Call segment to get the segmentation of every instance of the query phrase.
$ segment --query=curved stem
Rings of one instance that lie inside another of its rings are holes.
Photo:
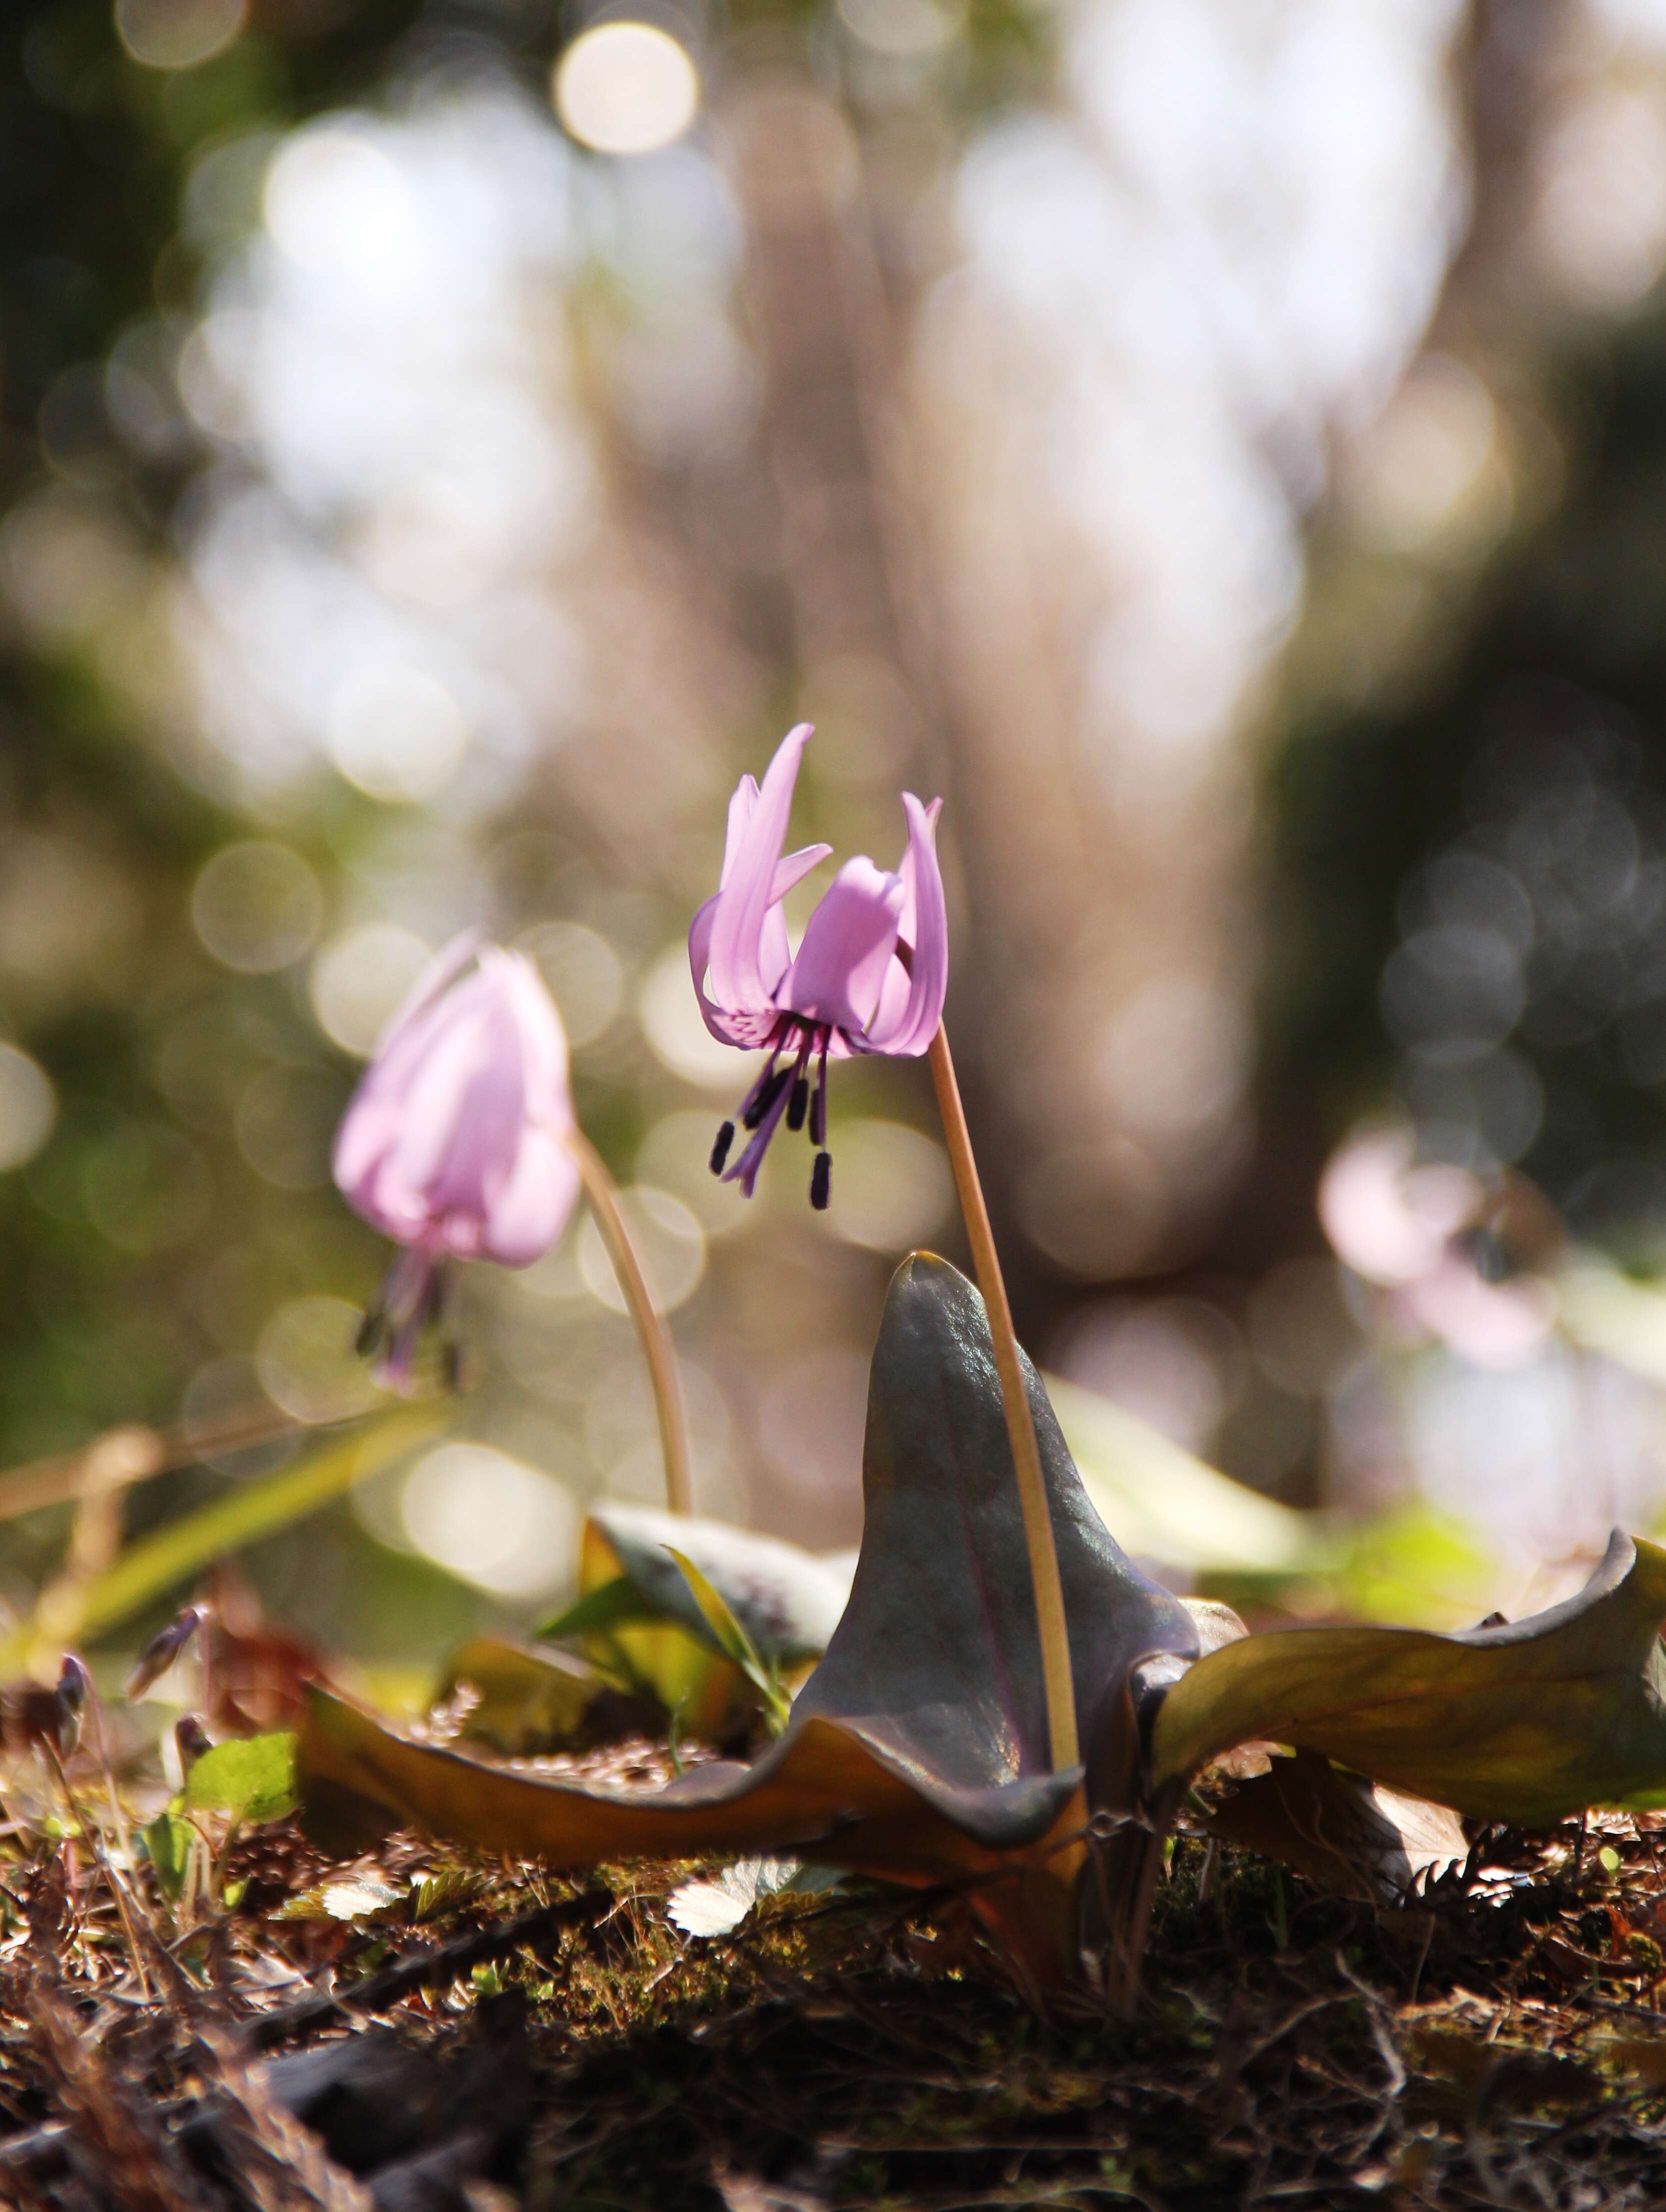
[[[693,1509],[691,1474],[687,1433],[671,1340],[662,1316],[655,1310],[619,1206],[617,1190],[603,1160],[582,1133],[575,1129],[565,1139],[579,1167],[586,1194],[636,1328],[654,1397],[662,1446],[668,1504],[673,1512],[688,1515]]]
[[[976,1274],[988,1315],[1011,1449],[1017,1476],[1037,1617],[1052,1763],[1055,1771],[1079,1765],[1079,1751],[1066,1613],[1049,1500],[1013,1324],[945,1029],[939,1025],[928,1052],[939,1110]]]

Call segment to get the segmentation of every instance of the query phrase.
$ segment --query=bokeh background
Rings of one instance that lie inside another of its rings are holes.
[[[915,1243],[962,1249],[923,1066],[836,1070],[834,1206],[816,1217],[784,1143],[750,1206],[706,1175],[711,1134],[750,1077],[698,1024],[683,947],[689,915],[714,884],[727,793],[800,715],[814,720],[798,830],[895,864],[902,787],[941,793],[956,954],[949,1017],[1023,1335],[1048,1364],[1262,1492],[1377,1536],[1370,1604],[1443,1619],[1565,1587],[1617,1519],[1645,1529],[1666,1510],[1666,38],[1662,0],[18,0],[0,40],[0,1458],[32,1465],[136,1421],[206,1436],[202,1462],[126,1495],[129,1533],[270,1471],[316,1426],[378,1401],[350,1346],[386,1255],[329,1185],[327,1141],[374,1035],[429,952],[471,922],[532,954],[567,1018],[581,1118],[625,1190],[684,1360],[702,1509],[829,1549],[855,1541],[865,1370],[889,1268]],[[476,1380],[453,1437],[247,1559],[274,1613],[367,1662],[430,1657],[474,1621],[533,1617],[567,1590],[585,1501],[658,1495],[658,1447],[631,1333],[592,1229],[521,1276],[473,1270],[465,1298]],[[15,1615],[62,1560],[68,1505],[0,1527],[0,1600]],[[261,1407],[297,1425],[254,1448],[212,1439]]]

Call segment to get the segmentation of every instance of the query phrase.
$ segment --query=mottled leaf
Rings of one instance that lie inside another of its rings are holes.
[[[786,1735],[751,1766],[709,1764],[652,1793],[588,1788],[491,1768],[448,1748],[406,1741],[344,1698],[315,1690],[301,1752],[303,1789],[315,1815],[340,1823],[355,1802],[465,1843],[572,1867],[605,1859],[812,1848],[818,1861],[917,1884],[976,1875],[971,1901],[1025,1979],[1039,1990],[1074,1968],[1079,1939],[1074,1878],[1082,1857],[1080,1773],[1050,1773],[1040,1654],[1020,1508],[982,1300],[946,1263],[915,1255],[893,1279],[873,1363],[864,1470],[866,1524],[850,1599],[822,1661],[798,1695]],[[1029,1378],[1071,1630],[1080,1734],[1093,1802],[1117,1813],[1134,1809],[1140,1752],[1132,1681],[1142,1662],[1195,1655],[1199,1639],[1184,1607],[1135,1571],[1117,1549],[1084,1492],[1038,1380]],[[1149,1875],[1149,1836],[1128,1829],[1140,1891]]]
[[[539,1630],[540,1640],[557,1641],[630,1618],[677,1620],[698,1638],[708,1634],[707,1625],[684,1579],[668,1559],[667,1547],[674,1545],[692,1559],[765,1657],[783,1667],[821,1656],[836,1626],[849,1595],[849,1569],[787,1542],[721,1522],[650,1508],[605,1504],[590,1514],[581,1569],[581,1601]],[[611,1598],[605,1617],[587,1613],[587,1600],[620,1578],[635,1593],[641,1610],[629,1611],[618,1594]]]
[[[1152,1768],[1157,1788],[1186,1778],[1229,1747],[1256,1737],[1319,1753],[1374,1779],[1484,1820],[1540,1826],[1597,1803],[1639,1808],[1666,1803],[1666,1662],[1657,1631],[1666,1611],[1666,1552],[1615,1532],[1603,1561],[1579,1595],[1530,1619],[1447,1635],[1368,1626],[1292,1629],[1235,1641],[1202,1659],[1165,1693],[1152,1730]]]

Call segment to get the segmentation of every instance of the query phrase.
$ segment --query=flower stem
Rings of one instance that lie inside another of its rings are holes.
[[[617,1189],[604,1162],[582,1133],[574,1129],[566,1139],[580,1170],[586,1194],[636,1328],[655,1401],[665,1467],[668,1504],[673,1512],[688,1515],[693,1509],[691,1472],[686,1428],[671,1340],[662,1316],[655,1310],[619,1206]]]
[[[940,1025],[929,1048],[929,1059],[956,1185],[989,1326],[1018,1483],[1037,1615],[1052,1764],[1055,1772],[1080,1763],[1067,1621],[1051,1516],[1014,1328],[945,1028]]]

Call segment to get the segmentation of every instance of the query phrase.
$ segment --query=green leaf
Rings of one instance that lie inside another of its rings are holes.
[[[1603,1563],[1578,1595],[1529,1620],[1449,1635],[1367,1626],[1293,1629],[1247,1638],[1208,1654],[1167,1690],[1153,1725],[1152,1758],[1155,1789],[1181,1782],[1230,1747],[1257,1738],[1317,1752],[1366,1776],[1481,1819],[1536,1827],[1599,1803],[1641,1808],[1666,1803],[1666,1662],[1657,1631],[1666,1611],[1666,1552],[1614,1532]]]
[[[1075,1972],[1081,1946],[1082,1773],[1050,1771],[1042,1668],[1021,1511],[983,1306],[973,1287],[943,1261],[915,1255],[893,1279],[875,1352],[864,1462],[865,1533],[849,1601],[821,1662],[798,1694],[785,1735],[751,1765],[705,1764],[654,1792],[595,1788],[495,1768],[449,1747],[406,1740],[338,1695],[314,1689],[301,1741],[300,1773],[309,1821],[345,1834],[408,1820],[466,1845],[539,1857],[554,1869],[617,1859],[807,1850],[819,1863],[918,1885],[974,1875],[969,1901],[1028,1988],[1040,1993]],[[1080,1729],[1093,1802],[1124,1816],[1136,1812],[1140,1743],[1134,1670],[1166,1654],[1178,1666],[1200,1648],[1189,1614],[1122,1556],[1085,1493],[1038,1379],[1028,1376],[1066,1597]],[[1130,1820],[1101,1854],[1101,1872],[1131,1926],[1156,1875],[1153,1838]],[[682,1577],[659,1537],[662,1571]]]
[[[548,1643],[575,1642],[596,1633],[660,1617],[660,1611],[626,1575],[619,1574],[585,1592],[569,1607],[541,1626],[537,1632],[538,1641]]]
[[[658,1701],[685,1733],[715,1740],[727,1735],[757,1701],[745,1663],[725,1649],[668,1547],[674,1547],[690,1558],[748,1638],[769,1682],[820,1656],[850,1592],[848,1565],[817,1557],[786,1542],[711,1521],[642,1507],[600,1507],[586,1521],[581,1548],[581,1595],[575,1603],[540,1628],[539,1641],[577,1643],[593,1668],[623,1686]]]
[[[766,1668],[745,1630],[700,1569],[681,1550],[669,1545],[666,1547],[685,1578],[707,1626],[721,1650],[739,1668],[761,1697],[774,1732],[778,1735],[785,1726],[790,1712],[790,1703],[773,1674]]]
[[[379,1419],[374,1425],[258,1480],[248,1482],[129,1547],[107,1570],[76,1588],[59,1585],[49,1638],[52,1647],[87,1641],[129,1618],[219,1558],[302,1519],[435,1435],[449,1420],[449,1414],[403,1410]],[[22,1670],[44,1627],[31,1619],[0,1645],[0,1675]]]
[[[1334,1573],[1335,1610],[1359,1620],[1444,1631],[1456,1630],[1486,1610],[1499,1581],[1499,1566],[1472,1528],[1459,1518],[1416,1502],[1400,1505],[1357,1524],[1350,1533]]]
[[[460,1734],[510,1757],[550,1750],[570,1741],[580,1733],[587,1713],[605,1686],[582,1662],[562,1651],[534,1651],[502,1638],[482,1636],[470,1639],[451,1656],[435,1693],[435,1703],[444,1705],[465,1688],[475,1698],[464,1720]]]
[[[295,1803],[295,1759],[296,1737],[290,1733],[277,1733],[221,1743],[200,1755],[186,1775],[183,1800],[187,1811],[226,1813],[240,1822],[258,1823],[283,1818]]]
[[[191,1849],[199,1839],[193,1826],[170,1808],[157,1816],[143,1831],[143,1841],[161,1890],[170,1904],[177,1903],[183,1892]]]
[[[825,1650],[849,1599],[852,1563],[823,1559],[786,1541],[715,1521],[674,1515],[653,1508],[603,1505],[592,1512],[589,1538],[594,1565],[587,1561],[587,1583],[604,1561],[641,1594],[653,1616],[677,1620],[704,1640],[710,1626],[681,1572],[669,1563],[667,1553],[672,1545],[692,1560],[766,1662],[783,1668],[818,1656]]]

